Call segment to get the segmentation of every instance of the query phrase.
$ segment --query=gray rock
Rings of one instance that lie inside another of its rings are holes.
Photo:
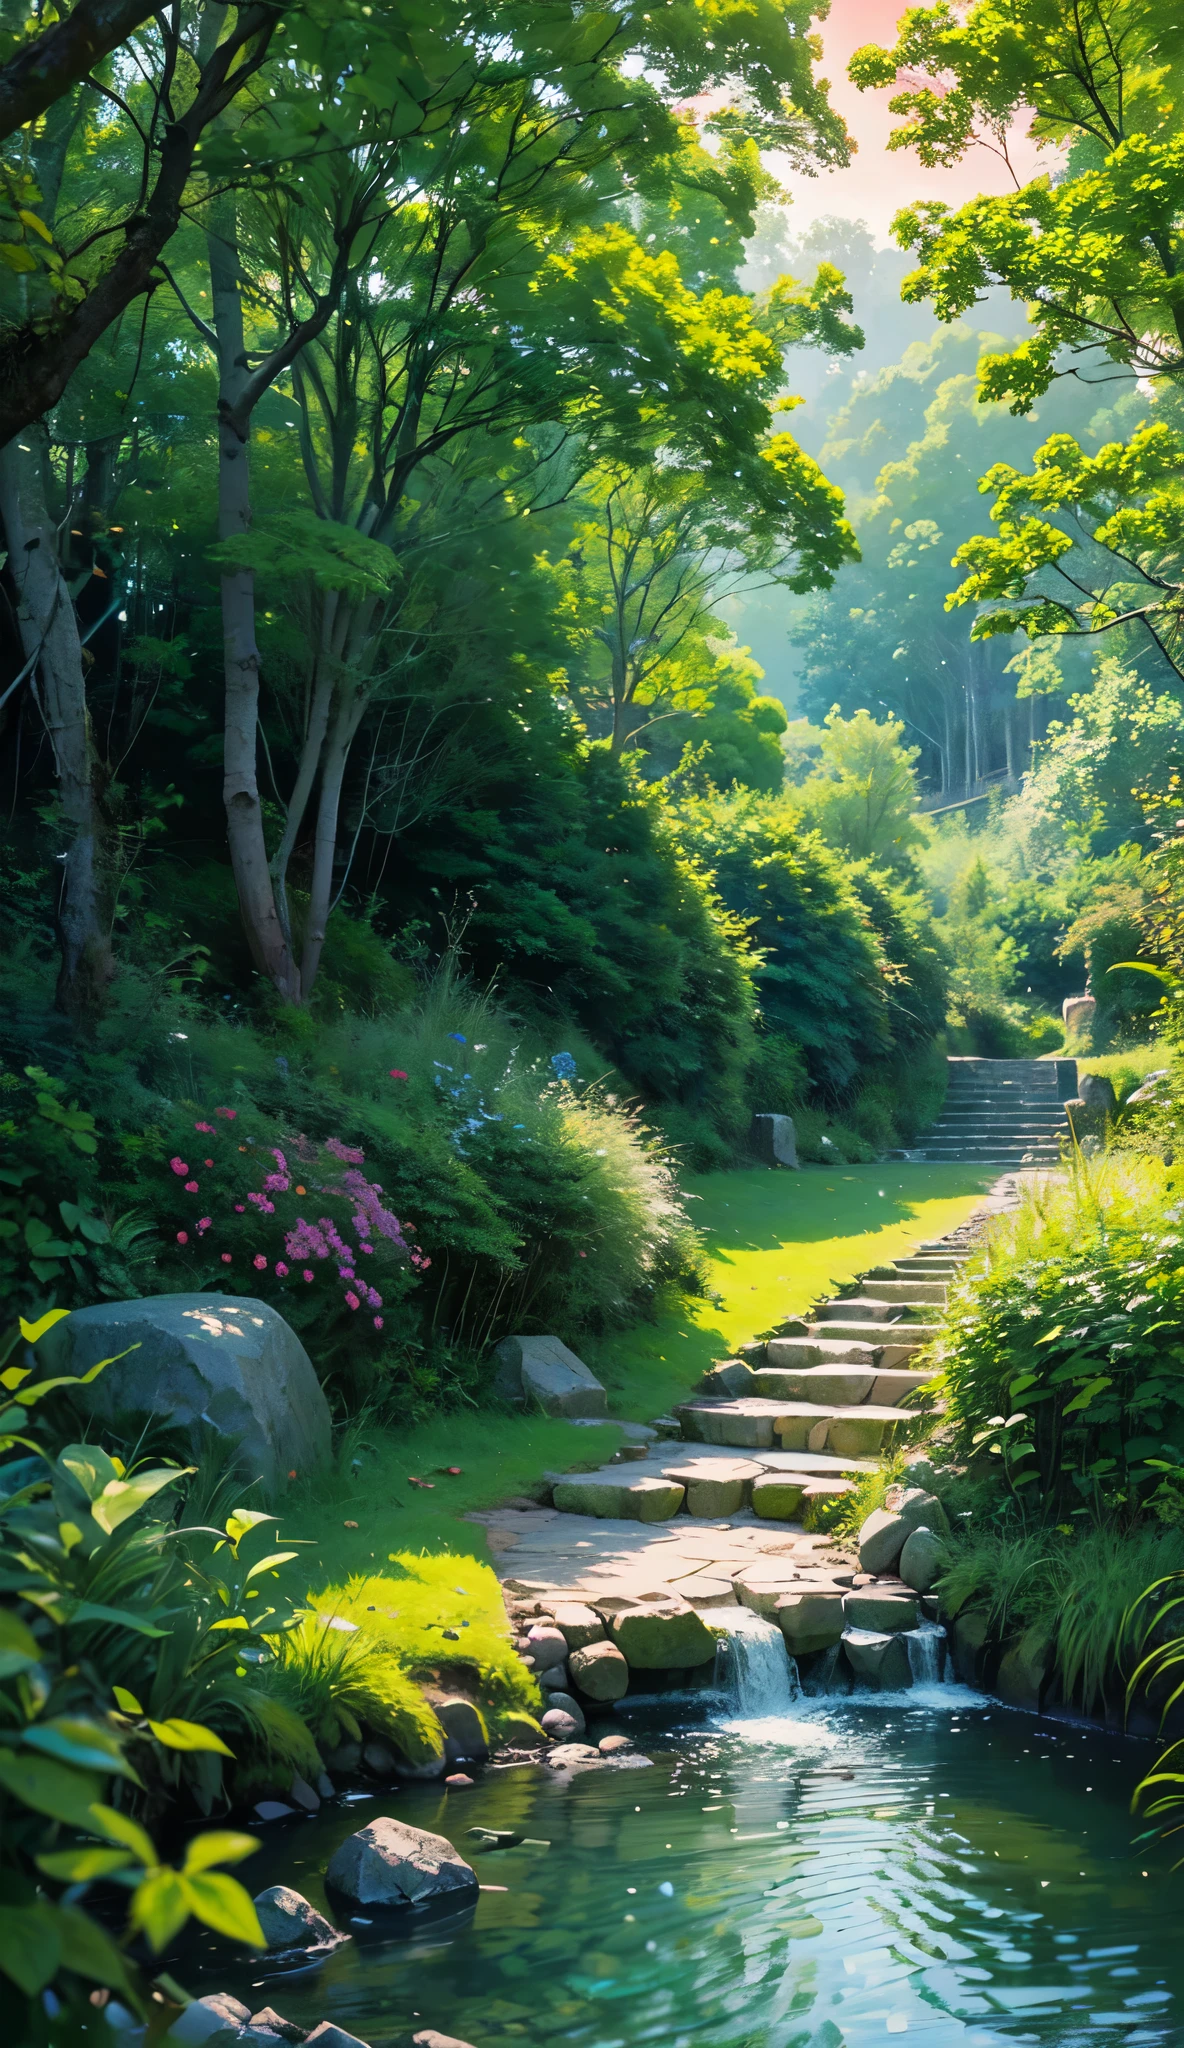
[[[909,1527],[899,1514],[882,1509],[872,1511],[861,1526],[858,1538],[858,1551],[861,1571],[878,1574],[888,1571],[897,1562],[909,1532]]]
[[[1090,993],[1065,998],[1062,1005],[1062,1015],[1068,1041],[1080,1045],[1085,1043],[1091,1034],[1097,1006],[1095,998]]]
[[[205,2048],[205,2044],[218,2042],[220,2037],[237,2038],[240,2029],[248,2023],[250,2018],[249,2008],[229,1994],[209,1994],[191,2003],[173,2022],[165,2038],[170,2043],[185,2044],[185,2048]]]
[[[1004,1700],[1012,1704],[1038,1711],[1041,1703],[1041,1694],[1051,1669],[1053,1658],[1051,1641],[1037,1626],[1028,1629],[1005,1653],[1000,1662],[994,1688]]]
[[[481,1712],[473,1702],[461,1695],[434,1703],[434,1712],[444,1731],[446,1760],[450,1764],[461,1757],[473,1761],[485,1760],[489,1752],[488,1732]]]
[[[536,1677],[550,1668],[561,1665],[566,1659],[568,1646],[565,1634],[554,1623],[537,1623],[528,1631],[526,1643],[526,1654],[533,1658]]]
[[[542,1716],[539,1724],[550,1739],[561,1744],[573,1743],[587,1731],[582,1712],[568,1712],[565,1707],[549,1707]]]
[[[81,1410],[101,1421],[143,1414],[176,1430],[197,1452],[209,1430],[227,1441],[228,1463],[242,1478],[260,1478],[269,1490],[279,1486],[293,1469],[304,1480],[326,1466],[330,1451],[330,1411],[310,1359],[296,1335],[274,1309],[257,1299],[194,1293],[98,1304],[75,1311],[42,1338],[38,1358],[52,1373],[81,1376],[102,1359],[114,1359],[94,1382],[73,1396]]]
[[[753,1115],[750,1131],[750,1148],[758,1159],[768,1165],[797,1169],[799,1165],[796,1148],[796,1138],[793,1120],[787,1115],[770,1113],[757,1113]]]
[[[546,1757],[547,1764],[556,1769],[587,1768],[602,1765],[607,1761],[594,1746],[576,1741],[568,1741],[552,1749]]]
[[[555,1620],[556,1626],[563,1636],[569,1652],[581,1650],[595,1643],[604,1641],[606,1636],[605,1627],[599,1616],[590,1607],[574,1603],[562,1603],[556,1605]]]
[[[275,1885],[256,1896],[254,1903],[269,1951],[334,1946],[347,1939],[298,1892],[284,1885]]]
[[[716,1640],[711,1630],[690,1605],[677,1599],[647,1605],[636,1605],[612,1617],[613,1638],[630,1667],[647,1670],[696,1668],[715,1659]]]
[[[360,2038],[328,2021],[323,2021],[304,2038],[311,2048],[369,2048],[369,2044],[362,2042]]]
[[[282,2041],[293,2044],[303,2043],[307,2037],[307,2031],[296,2023],[286,2020],[271,2007],[266,2007],[251,2016],[250,2027],[252,2035],[258,2035],[261,2040]]]
[[[946,1547],[941,1537],[924,1526],[911,1531],[901,1553],[898,1569],[903,1582],[917,1593],[924,1594],[930,1591],[943,1570]]]
[[[725,1397],[749,1395],[756,1391],[754,1383],[756,1377],[752,1366],[740,1358],[715,1362],[698,1384],[696,1391],[701,1394]]]
[[[550,1666],[546,1671],[538,1675],[538,1682],[544,1693],[564,1692],[568,1690],[570,1684],[566,1665]]]
[[[886,1634],[850,1626],[842,1635],[842,1647],[851,1668],[857,1677],[879,1690],[895,1691],[911,1687],[912,1681],[907,1646],[899,1634]]]
[[[365,1744],[362,1753],[362,1760],[370,1772],[379,1777],[390,1777],[395,1775],[398,1765],[395,1753],[386,1742],[378,1739],[372,1739]]]
[[[986,1661],[986,1653],[990,1638],[988,1616],[984,1611],[974,1610],[960,1614],[953,1626],[952,1651],[955,1670],[962,1682],[972,1685],[979,1681]]]
[[[388,1817],[381,1817],[347,1838],[333,1855],[326,1872],[326,1883],[356,1904],[399,1906],[452,1896],[459,1904],[476,1895],[478,1887],[475,1873],[446,1838]]]
[[[297,1806],[310,1813],[318,1811],[321,1802],[319,1793],[296,1773],[290,1783],[288,1796]]]
[[[945,1508],[935,1495],[918,1486],[905,1491],[895,1510],[908,1531],[924,1527],[938,1534],[949,1534],[949,1521]]]
[[[494,1386],[504,1397],[538,1407],[550,1415],[572,1418],[602,1418],[608,1413],[605,1390],[586,1365],[555,1336],[518,1336],[505,1337],[494,1351],[499,1363]]]
[[[433,2029],[419,2031],[413,2038],[413,2048],[470,2048],[470,2044],[461,2041],[455,2037],[446,2036]]]
[[[1108,1077],[1090,1073],[1086,1073],[1080,1076],[1077,1095],[1091,1115],[1103,1118],[1113,1118],[1117,1108],[1117,1099],[1113,1084]]]
[[[292,1816],[297,1810],[293,1805],[275,1800],[262,1800],[255,1803],[253,1810],[255,1817],[263,1823],[278,1821]]]
[[[569,1666],[574,1683],[588,1698],[601,1702],[611,1702],[623,1697],[628,1689],[629,1669],[626,1658],[614,1643],[602,1641],[572,1653]]]
[[[845,1626],[882,1633],[913,1629],[917,1624],[917,1600],[912,1594],[868,1588],[847,1593],[843,1601]]]

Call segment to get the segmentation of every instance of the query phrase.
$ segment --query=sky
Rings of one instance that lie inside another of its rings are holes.
[[[821,215],[834,214],[865,221],[880,247],[891,244],[890,222],[897,208],[914,199],[937,198],[957,207],[978,193],[1000,193],[1014,188],[1005,164],[984,148],[971,149],[960,164],[950,169],[925,170],[913,151],[887,152],[887,138],[896,121],[887,109],[892,90],[859,93],[849,82],[845,73],[850,55],[866,42],[892,44],[896,19],[904,12],[906,0],[831,0],[831,14],[822,27],[824,57],[819,73],[830,81],[832,103],[844,118],[859,147],[849,167],[808,178],[787,169],[770,156],[768,167],[781,177],[792,198],[792,226],[800,232]],[[1022,181],[1047,167],[1022,134],[1012,140],[1012,156]]]

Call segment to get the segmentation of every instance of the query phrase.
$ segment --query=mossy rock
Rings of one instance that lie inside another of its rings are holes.
[[[785,1521],[791,1520],[798,1514],[805,1490],[804,1483],[767,1475],[754,1482],[752,1490],[752,1505],[755,1514],[762,1518]]]
[[[693,1669],[714,1660],[716,1636],[694,1609],[687,1605],[672,1602],[668,1605],[639,1605],[614,1616],[612,1621],[613,1639],[632,1669],[651,1670]]]

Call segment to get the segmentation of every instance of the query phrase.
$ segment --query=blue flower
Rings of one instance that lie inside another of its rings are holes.
[[[573,1080],[577,1074],[577,1064],[575,1058],[569,1052],[563,1051],[552,1056],[550,1062],[553,1071],[557,1078],[563,1080]]]
[[[463,1044],[467,1043],[466,1036],[455,1031],[448,1034],[449,1038],[458,1043]]]

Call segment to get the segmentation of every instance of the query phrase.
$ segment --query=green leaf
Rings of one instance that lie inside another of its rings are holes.
[[[1075,1397],[1066,1404],[1062,1412],[1067,1415],[1075,1411],[1080,1411],[1089,1407],[1096,1396],[1113,1384],[1111,1377],[1099,1376],[1088,1383]]]
[[[144,1711],[136,1696],[123,1687],[116,1685],[113,1689],[113,1695],[118,1705],[123,1712],[141,1716]]]
[[[226,1533],[236,1547],[244,1535],[261,1524],[278,1521],[278,1517],[249,1509],[239,1509],[230,1515],[225,1524]]]
[[[195,1467],[183,1468],[169,1467],[140,1472],[128,1479],[111,1481],[92,1503],[92,1516],[101,1528],[110,1534],[166,1487],[195,1471]]]
[[[141,1635],[155,1639],[162,1638],[170,1633],[128,1610],[112,1607],[99,1603],[83,1601],[69,1613],[66,1625],[72,1626],[96,1622],[107,1622],[129,1628]]]
[[[58,1463],[70,1476],[89,1500],[94,1501],[107,1485],[123,1478],[123,1468],[97,1445],[71,1445],[66,1447],[59,1455]]]
[[[53,1908],[61,1949],[61,1962],[64,1967],[100,1984],[119,1989],[135,2000],[127,1965],[120,1951],[108,1935],[87,1913],[74,1906],[59,1905]]]
[[[184,1881],[193,1913],[201,1922],[215,1931],[257,1949],[266,1949],[266,1942],[251,1896],[237,1880],[224,1873],[204,1872],[187,1876]]]
[[[166,1868],[151,1870],[137,1887],[132,1897],[131,1916],[132,1924],[145,1935],[154,1951],[158,1953],[167,1946],[189,1917],[191,1906],[187,1884],[176,1871]]]
[[[90,1829],[91,1812],[103,1788],[100,1777],[43,1756],[0,1749],[0,1786],[12,1796],[37,1812],[81,1829]]]
[[[0,1608],[0,1679],[7,1679],[38,1664],[42,1660],[39,1647],[31,1632],[19,1618],[9,1610]]]
[[[269,1569],[273,1569],[297,1557],[299,1552],[293,1551],[285,1551],[271,1554],[260,1560],[251,1567],[246,1576],[246,1584]]]
[[[234,1754],[214,1731],[200,1725],[176,1718],[161,1722],[149,1720],[148,1725],[154,1737],[165,1746],[180,1751],[211,1751],[233,1758]]]
[[[33,1997],[52,1981],[60,1965],[61,1942],[52,1907],[40,1902],[30,1907],[4,1907],[0,1914],[0,1968],[29,1997]]]
[[[1058,1324],[1052,1330],[1047,1332],[1035,1341],[1034,1348],[1038,1348],[1052,1343],[1063,1334],[1064,1326]]]
[[[81,1845],[75,1848],[38,1856],[36,1860],[38,1868],[55,1880],[65,1883],[88,1883],[109,1875],[130,1865],[134,1859],[127,1849],[109,1849],[91,1845]]]
[[[255,1837],[232,1831],[209,1831],[193,1839],[188,1846],[183,1872],[188,1875],[207,1869],[217,1864],[239,1862],[256,1851],[261,1845]]]
[[[120,1810],[96,1802],[90,1807],[87,1825],[91,1832],[97,1833],[130,1849],[142,1865],[149,1870],[159,1867],[159,1859],[154,1843],[142,1826]]]
[[[93,1721],[77,1717],[57,1717],[49,1721],[35,1723],[25,1729],[22,1738],[23,1744],[65,1762],[89,1769],[121,1775],[140,1783],[137,1775],[124,1758],[119,1740],[112,1732]]]
[[[67,1317],[70,1311],[63,1309],[52,1309],[47,1312],[34,1323],[27,1322],[22,1316],[18,1321],[22,1338],[31,1345],[35,1345],[48,1330]]]

